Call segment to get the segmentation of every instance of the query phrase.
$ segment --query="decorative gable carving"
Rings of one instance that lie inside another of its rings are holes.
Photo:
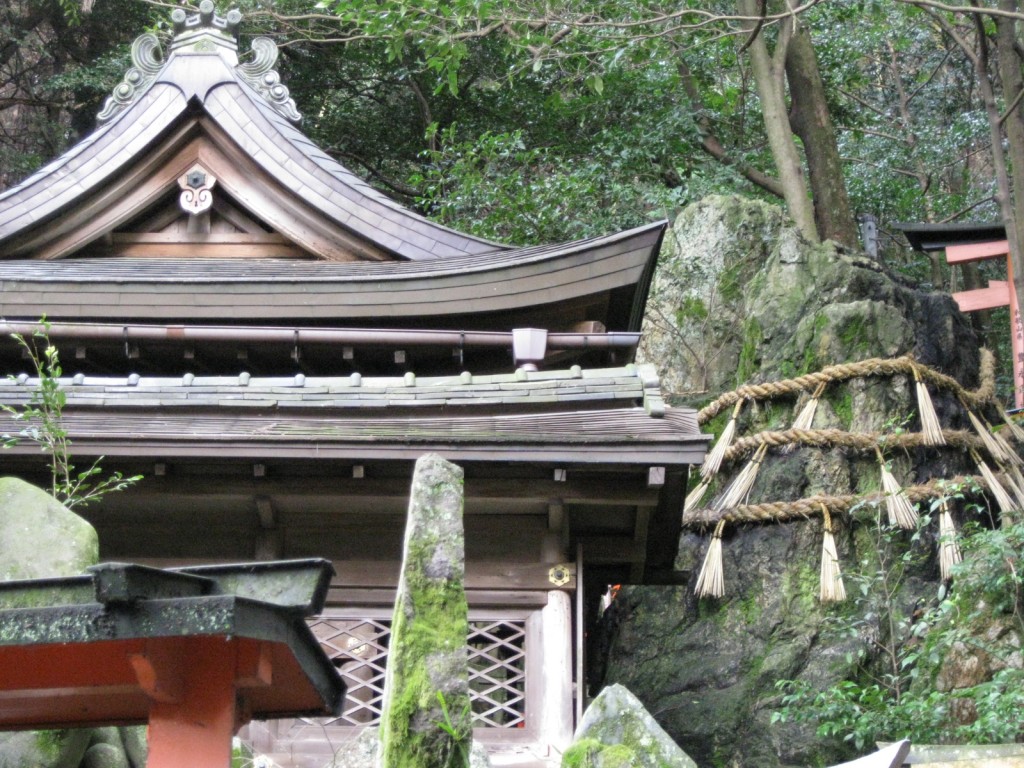
[[[301,120],[301,115],[274,67],[279,56],[277,45],[268,37],[258,37],[251,42],[252,61],[239,64],[237,52],[237,31],[242,18],[241,12],[234,8],[224,17],[217,15],[212,0],[202,0],[199,13],[189,15],[182,9],[176,9],[170,14],[174,27],[174,36],[170,46],[171,53],[184,54],[218,54],[234,69],[237,77],[256,91],[276,112],[297,125]],[[136,39],[132,47],[133,66],[107,100],[97,119],[100,124],[110,121],[138,100],[156,80],[166,64],[162,57],[158,38],[153,33],[145,33]]]
[[[180,207],[191,217],[199,215],[209,210],[213,203],[213,188],[216,183],[217,179],[200,164],[196,164],[178,179],[178,185],[182,190],[179,200]]]
[[[133,43],[131,50],[131,57],[134,66],[128,70],[120,84],[116,86],[97,118],[98,123],[102,124],[110,120],[132,104],[143,93],[149,88],[163,67],[163,62],[161,58],[159,41],[154,33],[146,33],[137,38]]]

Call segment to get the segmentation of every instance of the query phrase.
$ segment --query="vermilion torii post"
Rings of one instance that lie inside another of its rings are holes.
[[[0,582],[0,730],[67,728],[148,723],[148,768],[230,768],[232,735],[251,718],[338,715],[344,701],[345,685],[303,619],[322,610],[334,567],[326,560],[300,560],[162,570],[138,565],[109,563],[93,566],[87,576]]]
[[[1024,408],[1024,322],[1021,317],[1017,294],[1014,285],[1011,260],[1006,258],[1007,281],[990,281],[987,288],[953,293],[961,311],[969,312],[1009,306],[1011,319],[1011,339],[1013,363],[1015,407]],[[959,245],[950,245],[945,248],[947,262],[952,265],[1004,257],[1009,255],[1008,241],[1004,239],[987,242]]]

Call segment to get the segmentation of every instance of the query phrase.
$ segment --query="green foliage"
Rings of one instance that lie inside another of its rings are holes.
[[[70,438],[62,420],[67,398],[58,379],[63,375],[57,350],[50,342],[44,330],[38,330],[29,339],[19,334],[11,334],[22,348],[35,371],[37,382],[29,394],[28,402],[22,406],[0,405],[0,410],[8,414],[19,427],[15,434],[5,433],[0,436],[4,448],[9,448],[23,440],[34,441],[49,458],[52,495],[67,507],[84,506],[110,493],[123,490],[140,480],[141,476],[124,477],[119,471],[104,477],[100,464],[104,457],[99,457],[86,470],[78,471],[72,462]]]
[[[907,545],[900,545],[897,532],[880,528],[875,558],[870,552],[861,562],[859,570],[845,577],[853,586],[853,609],[837,609],[832,631],[854,640],[869,638],[844,660],[857,668],[857,674],[824,690],[814,690],[806,681],[780,680],[781,708],[772,714],[772,722],[801,721],[816,724],[818,735],[848,741],[859,749],[875,741],[908,738],[916,742],[976,744],[1019,740],[1023,734],[1019,712],[1024,711],[1024,670],[1012,665],[1011,656],[1024,634],[1024,572],[1020,569],[1024,550],[1024,523],[993,530],[975,529],[963,538],[964,561],[954,568],[954,588],[948,595],[943,587],[936,607],[907,606],[901,596],[902,583],[923,555],[919,548],[929,515],[922,515],[922,524]],[[996,659],[988,679],[958,688],[938,684],[940,674],[967,654]],[[963,499],[965,489],[950,488],[949,499]]]
[[[472,733],[469,727],[471,720],[470,701],[465,702],[463,711],[457,722],[453,722],[449,709],[448,703],[442,691],[437,691],[436,696],[442,712],[442,719],[437,725],[449,738],[456,761],[459,765],[469,766],[472,746]]]

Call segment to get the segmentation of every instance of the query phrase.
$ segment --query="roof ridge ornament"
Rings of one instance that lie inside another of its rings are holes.
[[[233,41],[237,42],[238,28],[242,19],[242,13],[237,9],[231,9],[224,18],[217,14],[212,0],[203,0],[200,4],[198,13],[189,15],[184,9],[179,8],[174,10],[171,15],[175,43],[183,42],[187,44],[196,32],[214,32]]]
[[[268,37],[261,36],[254,39],[251,44],[253,58],[250,62],[239,64],[235,68],[242,79],[262,96],[274,110],[293,123],[298,124],[301,120],[301,115],[297,110],[295,102],[290,96],[288,88],[281,83],[279,74],[273,68],[277,61],[279,53],[276,43]]]
[[[161,70],[164,63],[158,38],[152,33],[145,33],[137,38],[132,44],[131,57],[134,66],[128,70],[121,83],[116,86],[97,117],[97,121],[102,124],[110,120],[125,109],[147,90]]]

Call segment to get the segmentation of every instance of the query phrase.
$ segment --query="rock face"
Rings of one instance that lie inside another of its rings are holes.
[[[770,723],[782,697],[774,684],[781,679],[800,680],[819,690],[856,673],[853,658],[863,651],[868,662],[879,656],[875,640],[887,638],[876,605],[873,619],[853,625],[853,618],[871,614],[864,606],[824,609],[818,600],[823,521],[816,519],[781,524],[728,526],[723,539],[725,598],[696,600],[692,590],[708,544],[708,530],[687,529],[681,537],[676,568],[690,575],[687,587],[625,587],[605,618],[609,636],[604,684],[621,683],[637,694],[667,732],[701,765],[767,768],[839,762],[852,756],[839,740],[820,741],[809,724]],[[948,295],[916,290],[868,259],[839,253],[832,244],[808,245],[775,207],[737,198],[711,198],[687,208],[675,222],[652,291],[642,356],[658,366],[668,398],[699,407],[739,384],[787,379],[833,364],[908,354],[971,387],[978,386],[979,343]],[[818,494],[856,494],[880,487],[876,459],[857,452],[803,447],[791,453],[769,452],[748,502],[792,501]],[[913,380],[904,375],[887,378],[858,378],[828,386],[819,404],[813,427],[884,433],[905,424],[917,430]],[[888,607],[902,619],[911,617],[916,606],[935,604],[938,587],[935,525],[912,544],[920,550]],[[897,480],[906,485],[973,470],[962,451],[917,448],[889,454]],[[846,517],[833,519],[840,563],[848,574],[864,560],[870,574],[883,547],[872,522],[878,508],[858,509],[859,526]],[[788,428],[808,393],[779,402],[748,404],[741,414],[739,435]],[[966,418],[955,398],[932,392],[939,418],[947,429],[963,428]],[[829,628],[827,619],[845,614],[849,630],[840,640]],[[705,431],[720,433],[729,415],[726,411],[704,426]],[[726,466],[725,473],[734,476],[739,466]]]
[[[678,217],[666,239],[648,307],[640,356],[658,366],[664,392],[696,401],[705,400],[752,380],[774,380],[814,371],[827,364],[913,352],[922,363],[937,366],[966,385],[975,384],[978,366],[977,345],[969,326],[948,294],[920,291],[888,275],[871,259],[841,255],[832,243],[813,246],[803,240],[778,207],[737,197],[711,197],[686,208]]]
[[[433,454],[418,459],[414,472],[405,537],[403,561],[392,626],[381,723],[381,765],[390,768],[464,768],[471,744],[471,730],[466,639],[468,635],[468,610],[464,589],[463,474],[460,468]]]
[[[78,575],[99,561],[98,538],[92,526],[63,506],[47,493],[17,478],[0,478],[0,580],[27,579]]]
[[[698,768],[695,764],[658,724],[634,695],[621,685],[612,685],[605,688],[589,706],[577,729],[573,746],[563,755],[563,768]]]

